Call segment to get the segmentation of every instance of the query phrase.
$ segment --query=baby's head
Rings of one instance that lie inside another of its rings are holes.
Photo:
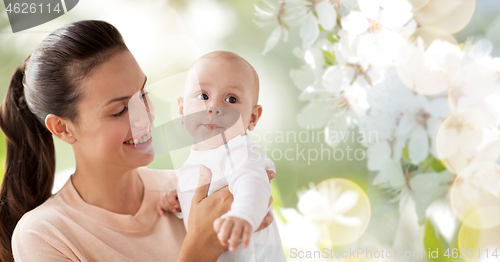
[[[183,95],[178,100],[179,112],[184,118],[184,123],[189,133],[199,141],[207,139],[223,132],[228,140],[243,134],[248,130],[253,131],[262,113],[262,106],[258,105],[259,79],[255,70],[246,60],[234,53],[225,51],[217,51],[205,55],[198,59],[189,70]]]

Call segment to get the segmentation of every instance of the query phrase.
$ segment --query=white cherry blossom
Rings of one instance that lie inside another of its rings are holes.
[[[440,40],[436,40],[425,50],[422,39],[419,38],[416,45],[412,43],[408,43],[405,49],[401,53],[396,62],[396,67],[399,75],[404,84],[411,90],[417,93],[425,95],[432,95],[441,93],[447,90],[460,69],[464,54],[459,47],[446,41]]]
[[[291,25],[298,23],[297,21],[302,19],[306,12],[306,7],[301,0],[274,1],[265,0],[261,0],[254,5],[257,19],[255,21],[259,27],[272,26],[276,26],[267,40],[265,46],[264,51],[261,53],[264,55],[275,47],[283,35],[284,42],[288,40],[288,32]]]

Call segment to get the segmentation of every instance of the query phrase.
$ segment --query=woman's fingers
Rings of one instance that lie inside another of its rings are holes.
[[[271,213],[271,211],[269,211],[266,216],[263,220],[259,227],[256,231],[259,231],[263,229],[268,227],[273,221],[273,217]]]
[[[271,181],[271,180],[275,178],[276,174],[274,171],[270,170],[266,170],[266,172],[268,176],[270,183]]]
[[[200,174],[197,188],[194,194],[194,196],[192,200],[194,203],[198,203],[202,201],[203,199],[207,197],[208,192],[211,180],[211,176],[212,176],[210,169],[202,165],[200,165]]]

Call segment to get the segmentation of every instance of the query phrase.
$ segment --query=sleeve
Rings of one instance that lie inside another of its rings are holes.
[[[54,262],[73,261],[65,255],[53,245],[52,245],[40,234],[36,231],[25,226],[26,219],[19,222],[14,231],[12,238],[12,250],[15,262]]]
[[[261,151],[254,145],[250,144],[247,146],[239,146],[231,148],[228,160],[236,160],[234,161],[225,161],[224,165],[226,170],[230,170],[236,166],[237,170],[226,176],[230,190],[234,197],[230,211],[221,217],[229,216],[236,217],[243,219],[250,223],[254,232],[261,223],[268,210],[269,199],[271,196],[271,186],[266,171],[269,169],[274,171],[274,163]]]

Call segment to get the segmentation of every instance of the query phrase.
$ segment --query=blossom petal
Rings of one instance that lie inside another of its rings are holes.
[[[321,210],[326,204],[324,200],[318,192],[314,189],[310,189],[301,196],[297,205],[298,210],[303,214],[307,214],[311,212],[312,210],[319,209]]]
[[[298,213],[295,209],[291,208],[286,208],[284,209],[280,209],[280,213],[283,215],[287,222],[286,224],[281,223],[281,221],[277,219],[280,234],[283,241],[283,245],[288,247],[292,247],[309,250],[317,247],[320,238],[320,234],[316,226],[313,225],[310,220],[304,217]]]
[[[381,16],[380,22],[385,26],[392,29],[405,25],[413,16],[412,10],[412,6],[409,1],[391,0],[385,0],[382,5],[383,9]]]
[[[474,60],[480,60],[488,58],[493,50],[493,45],[490,40],[484,39],[482,39],[477,42],[471,46],[468,52],[468,56],[472,58]]]
[[[269,38],[267,39],[265,47],[263,53],[262,51],[262,55],[264,55],[276,46],[279,41],[281,37],[282,33],[283,30],[281,26],[278,26],[271,34]]]
[[[451,157],[458,152],[460,143],[460,138],[456,128],[448,128],[444,123],[439,130],[436,139],[436,150],[440,159],[445,159]]]
[[[323,75],[322,79],[322,83],[325,88],[326,89],[334,93],[337,93],[341,91],[343,87],[343,83],[345,82],[346,75],[345,77],[345,71],[341,66],[335,65],[336,66],[331,66],[327,69]]]
[[[369,147],[367,151],[368,161],[368,169],[373,171],[381,169],[383,164],[389,159],[390,159],[391,149],[389,144],[385,141],[384,141],[373,145]]]
[[[374,20],[378,20],[380,9],[380,4],[378,0],[358,0],[359,6],[360,9],[363,15],[370,19]]]
[[[414,118],[416,116],[408,114],[404,114],[401,118],[399,122],[399,124],[397,128],[397,135],[401,137],[406,137],[410,132],[410,131],[414,129],[416,125]]]
[[[362,225],[361,224],[361,220],[357,217],[349,217],[341,215],[336,215],[338,216],[335,216],[334,220],[339,224],[347,226],[353,226],[353,227]]]
[[[348,130],[349,126],[346,118],[345,114],[335,119],[331,119],[326,125],[325,130],[325,142],[329,145],[333,147],[336,147],[339,143],[343,141],[344,142],[348,139],[349,135]]]
[[[367,19],[361,12],[355,11],[351,11],[348,15],[343,17],[341,20],[341,24],[343,29],[351,34],[358,35],[366,31],[370,26],[370,25]]]
[[[303,49],[309,49],[319,36],[318,20],[317,19],[312,13],[309,13],[305,18],[300,28],[300,30],[299,34],[303,41]]]
[[[402,186],[406,183],[400,161],[399,160],[395,160],[386,161],[381,168],[380,171],[374,179],[373,182],[374,185],[387,184],[394,188],[398,188]]]
[[[359,198],[359,194],[357,191],[351,190],[346,190],[346,191],[342,193],[336,202],[335,207],[335,211],[340,214],[344,213],[352,209],[357,203]]]
[[[333,29],[336,24],[337,18],[337,13],[333,5],[331,4],[327,1],[323,1],[323,2],[318,3],[315,8],[316,8],[316,12],[318,16],[318,19],[320,24],[325,30],[330,31]]]
[[[449,101],[445,98],[437,98],[439,99],[435,99],[429,103],[426,109],[433,117],[446,117],[451,114],[450,110],[448,102]]]
[[[443,121],[444,120],[432,117],[428,119],[427,124],[427,130],[428,134],[431,138],[431,144],[430,153],[436,158],[438,158],[438,155],[436,151],[436,146],[437,136],[439,129],[443,122]]]
[[[332,105],[331,100],[324,96],[322,97],[318,97],[313,100],[305,107],[302,110],[297,116],[297,120],[299,125],[304,128],[318,129],[324,127],[327,122],[333,117],[331,113],[336,110],[335,105]]]
[[[409,141],[408,148],[410,158],[412,163],[416,165],[420,163],[428,157],[429,151],[429,141],[428,137],[427,132],[423,127],[419,125],[412,133]]]

